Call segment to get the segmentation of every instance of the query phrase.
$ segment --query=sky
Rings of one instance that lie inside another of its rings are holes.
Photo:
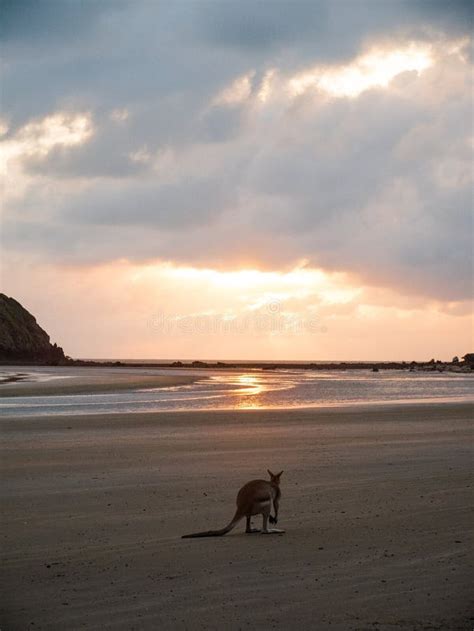
[[[4,0],[0,3],[1,77],[0,150],[2,168],[1,243],[1,291],[19,300],[72,357],[111,358],[319,360],[408,360],[449,359],[473,350],[472,149],[473,145],[472,46],[473,7],[470,1],[418,0],[208,1],[110,0]]]

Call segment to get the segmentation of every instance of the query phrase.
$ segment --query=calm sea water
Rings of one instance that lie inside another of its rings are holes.
[[[0,397],[0,411],[5,414],[18,416],[138,412],[192,410],[295,408],[333,406],[337,405],[442,401],[474,401],[474,375],[447,373],[411,373],[404,371],[383,371],[376,373],[365,370],[311,372],[300,370],[277,371],[273,372],[255,370],[238,372],[186,371],[146,370],[146,374],[167,375],[185,374],[198,376],[200,380],[190,385],[101,394],[18,397]],[[50,368],[40,379],[51,381],[55,377]]]

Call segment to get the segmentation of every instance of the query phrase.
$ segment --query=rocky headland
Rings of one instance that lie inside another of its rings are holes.
[[[33,363],[53,365],[68,363],[68,359],[65,355],[61,347],[51,343],[49,335],[39,325],[34,316],[30,313],[17,301],[13,298],[0,293],[0,363]]]

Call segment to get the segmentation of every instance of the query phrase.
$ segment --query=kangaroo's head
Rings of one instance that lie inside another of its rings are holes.
[[[271,471],[267,469],[268,475],[269,473],[271,483],[276,484],[278,487],[280,483],[280,478],[283,472],[284,471],[281,471],[277,474],[272,473]]]

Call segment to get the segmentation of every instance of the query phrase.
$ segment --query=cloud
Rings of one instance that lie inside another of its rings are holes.
[[[26,250],[39,259],[75,263],[128,259],[137,262],[160,260],[219,268],[248,265],[269,269],[288,269],[304,260],[307,266],[356,273],[363,283],[395,288],[410,294],[419,293],[449,302],[465,299],[471,293],[471,181],[469,130],[472,104],[470,81],[472,67],[465,35],[470,13],[466,3],[447,4],[435,2],[279,3],[269,12],[267,3],[157,4],[146,3],[103,3],[100,10],[82,4],[77,38],[60,37],[61,25],[71,18],[64,2],[50,24],[56,34],[49,41],[45,29],[54,3],[45,3],[45,13],[37,17],[37,5],[22,4],[7,24],[4,92],[7,129],[4,139],[15,189],[4,210],[2,238],[10,253]],[[30,14],[34,36],[29,41],[24,16]]]

